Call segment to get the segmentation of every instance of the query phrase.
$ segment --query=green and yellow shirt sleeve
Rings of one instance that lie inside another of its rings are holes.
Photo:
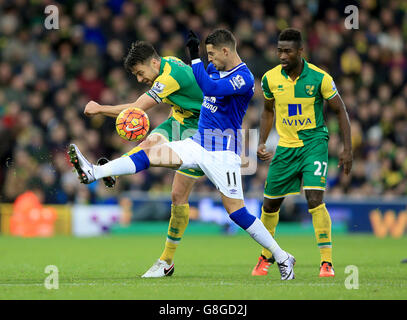
[[[195,123],[192,125],[196,126],[195,122],[198,121],[203,99],[203,95],[201,90],[196,81],[191,67],[182,62],[181,60],[175,57],[162,57],[159,76],[155,80],[151,88],[146,94],[151,97],[158,103],[166,103],[172,106],[173,110],[172,117],[182,124],[185,124],[184,120],[188,119]]]
[[[265,99],[270,100],[274,99],[274,96],[272,92],[271,93],[270,85],[268,79],[268,72],[264,74],[262,78],[261,83],[263,94],[265,98]]]
[[[321,91],[322,97],[326,100],[332,99],[338,92],[335,83],[333,79],[329,74],[325,73],[321,84]]]
[[[147,96],[148,95],[154,99],[157,103],[161,103],[166,98],[173,93],[180,89],[180,85],[177,80],[174,79],[171,75],[167,74],[163,74],[156,78],[151,89],[147,92]]]

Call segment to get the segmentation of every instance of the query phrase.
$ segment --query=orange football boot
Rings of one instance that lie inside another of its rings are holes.
[[[268,270],[271,264],[273,264],[275,260],[274,259],[272,256],[270,259],[268,259],[264,256],[262,254],[259,258],[258,262],[254,268],[253,267],[252,274],[254,276],[263,276],[268,274]]]
[[[331,263],[329,262],[323,261],[321,264],[320,270],[320,274],[319,277],[334,277],[335,275],[334,270]]]

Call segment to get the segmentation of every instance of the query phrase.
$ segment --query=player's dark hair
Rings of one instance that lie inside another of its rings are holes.
[[[150,43],[143,41],[136,41],[131,44],[131,47],[124,61],[124,66],[127,71],[131,73],[134,66],[140,63],[144,63],[152,58],[156,58],[159,59],[159,56],[154,47]]]
[[[209,34],[205,41],[205,45],[210,44],[218,48],[222,46],[227,46],[234,50],[236,49],[236,40],[232,33],[228,30],[224,29],[217,29],[210,34]]]
[[[299,30],[292,28],[287,28],[280,33],[278,41],[291,41],[295,42],[298,48],[302,46],[302,38],[301,33]]]

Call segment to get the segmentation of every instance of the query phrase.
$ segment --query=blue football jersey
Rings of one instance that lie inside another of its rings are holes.
[[[240,155],[241,151],[241,127],[243,119],[248,107],[248,104],[254,93],[254,79],[253,75],[244,62],[228,71],[218,71],[211,62],[205,71],[203,62],[198,58],[192,61],[192,67],[194,75],[204,95],[198,126],[198,132],[191,138],[195,141],[199,143],[206,149],[210,151],[230,150]]]

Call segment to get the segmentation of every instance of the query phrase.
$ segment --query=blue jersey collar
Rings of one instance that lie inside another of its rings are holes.
[[[228,71],[219,71],[219,74],[220,78],[223,78],[231,74],[243,66],[247,65],[246,64],[242,62],[243,63],[241,63],[232,69]]]

